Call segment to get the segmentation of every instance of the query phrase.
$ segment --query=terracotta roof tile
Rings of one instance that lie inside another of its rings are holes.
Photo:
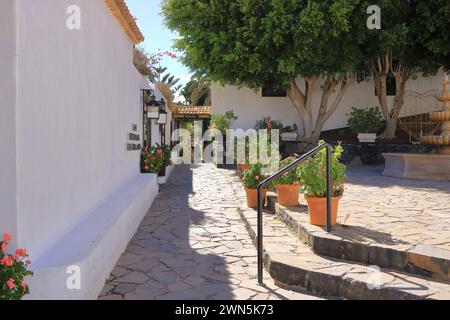
[[[120,24],[126,33],[134,44],[138,44],[142,42],[144,38],[137,24],[133,15],[131,14],[129,9],[124,0],[105,0],[106,4]]]
[[[184,106],[182,107],[177,107],[174,113],[174,116],[183,117],[187,117],[191,116],[193,117],[197,116],[210,117],[212,113],[212,109],[211,106]]]

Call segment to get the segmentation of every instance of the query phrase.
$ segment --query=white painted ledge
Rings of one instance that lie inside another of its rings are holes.
[[[47,251],[43,256],[33,263],[34,276],[29,280],[31,294],[25,299],[53,299],[68,300],[77,299],[88,300],[97,298],[112,270],[138,228],[140,223],[151,206],[158,192],[157,176],[153,174],[140,174],[135,177],[120,190],[112,195],[82,222],[76,226],[54,246]],[[69,275],[66,270],[70,266],[78,266],[81,271],[81,290],[69,290],[66,285]]]
[[[175,167],[175,165],[171,165],[166,168],[166,172],[165,176],[161,177],[158,177],[158,184],[166,184],[170,177]]]

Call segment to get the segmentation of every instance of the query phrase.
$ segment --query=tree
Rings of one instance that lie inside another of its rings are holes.
[[[386,128],[382,137],[389,140],[395,138],[399,117],[403,106],[407,82],[418,75],[428,76],[433,75],[445,64],[445,58],[448,62],[449,45],[442,43],[440,35],[436,32],[437,28],[444,32],[444,24],[449,28],[448,15],[449,2],[445,0],[422,1],[412,0],[380,0],[378,4],[382,13],[382,25],[380,30],[372,30],[365,33],[360,33],[366,59],[366,64],[372,74],[379,102],[386,124]],[[388,87],[388,77],[394,77],[396,88],[395,97],[389,106],[387,93]],[[440,5],[447,6],[447,19],[441,12],[440,16],[434,14]],[[354,20],[355,24],[363,25],[362,12]],[[367,8],[373,1],[361,1],[361,8]]]
[[[256,90],[269,84],[275,88],[287,89],[290,100],[302,119],[305,140],[318,141],[325,123],[336,110],[353,79],[353,75],[362,65],[362,53],[354,33],[360,29],[351,23],[354,13],[358,11],[359,0],[229,0],[225,1],[211,0],[188,1],[184,0],[164,0],[163,11],[168,27],[179,32],[181,38],[176,43],[177,48],[184,52],[183,62],[195,71],[208,75],[212,81],[239,86],[246,86]],[[319,114],[315,124],[313,120],[313,88],[322,77],[324,81],[321,101],[317,107]],[[298,84],[301,76],[302,84]]]
[[[428,57],[428,62],[431,63],[433,62],[439,66],[443,66],[446,71],[450,71],[450,16],[450,2],[447,0],[435,0],[431,1],[418,1],[416,8],[416,14],[417,18],[413,26],[418,40],[424,45],[424,56]]]

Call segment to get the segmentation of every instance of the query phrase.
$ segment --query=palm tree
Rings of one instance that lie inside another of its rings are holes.
[[[191,81],[187,83],[181,93],[185,99],[190,105],[197,106],[207,106],[211,105],[211,81],[208,77],[204,75],[200,76],[194,75],[191,80]]]

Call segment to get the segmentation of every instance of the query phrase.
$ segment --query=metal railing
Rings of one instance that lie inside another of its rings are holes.
[[[326,189],[327,207],[327,232],[332,232],[331,217],[331,145],[324,143],[305,154],[284,168],[262,182],[259,185],[257,189],[258,196],[257,227],[257,240],[258,262],[258,282],[260,285],[264,285],[263,278],[264,258],[263,237],[263,200],[262,193],[264,188],[278,178],[294,169],[308,159],[314,156],[325,148],[326,150],[326,179],[327,185]]]

